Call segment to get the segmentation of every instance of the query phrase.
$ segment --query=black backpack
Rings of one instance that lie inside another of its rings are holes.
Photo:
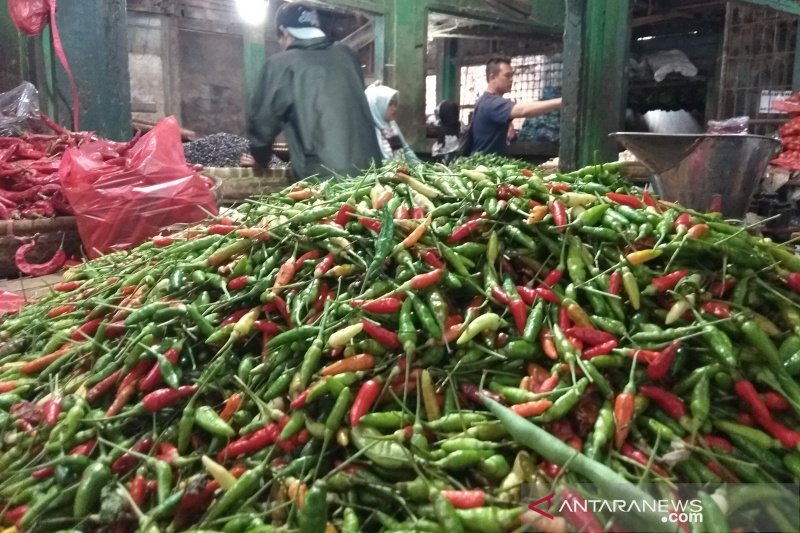
[[[472,115],[466,130],[459,139],[459,144],[457,150],[448,155],[450,160],[446,162],[446,164],[460,157],[465,157],[470,155],[473,153],[474,145],[473,132],[472,134],[474,118],[476,114],[482,98],[482,95],[476,103]]]

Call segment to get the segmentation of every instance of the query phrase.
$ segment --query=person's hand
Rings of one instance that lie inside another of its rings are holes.
[[[251,154],[247,153],[246,153],[241,156],[239,164],[243,167],[252,167],[256,165],[255,159],[253,158]]]
[[[512,142],[516,139],[517,135],[517,131],[512,127],[514,126],[509,126],[507,133],[507,140],[508,142]]]

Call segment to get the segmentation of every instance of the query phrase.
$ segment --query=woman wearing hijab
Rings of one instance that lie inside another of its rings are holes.
[[[395,120],[397,109],[397,99],[398,91],[389,87],[377,83],[368,87],[365,91],[366,96],[375,126],[377,139],[382,153],[385,160],[402,160],[410,164],[417,164],[421,162],[405,140]]]

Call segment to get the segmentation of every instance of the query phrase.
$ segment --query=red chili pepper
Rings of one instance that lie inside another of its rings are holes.
[[[277,442],[280,434],[280,428],[275,424],[269,424],[269,425],[249,435],[236,440],[227,445],[217,456],[218,463],[230,458],[234,458],[242,455],[254,453],[264,448]]]
[[[459,385],[460,392],[465,396],[467,400],[477,405],[483,405],[482,396],[485,396],[497,402],[505,404],[503,397],[499,394],[486,389],[480,390],[476,384],[464,382]]]
[[[535,289],[536,295],[549,302],[558,304],[560,303],[560,299],[551,289],[546,287],[540,286]]]
[[[609,192],[606,195],[607,198],[614,202],[618,204],[627,206],[636,209],[641,209],[643,206],[642,201],[633,195],[618,193]]]
[[[445,266],[439,255],[437,251],[431,250],[427,250],[422,256],[423,261],[427,264],[431,266],[436,269],[440,269]]]
[[[787,277],[786,281],[787,285],[792,291],[796,292],[800,292],[800,273],[790,273]]]
[[[545,183],[545,187],[552,192],[561,193],[568,192],[571,188],[570,184],[563,182],[551,182],[549,183]]]
[[[531,177],[533,176],[533,172],[529,169],[528,168],[524,168],[520,170],[520,174],[523,176],[527,177]]]
[[[795,448],[800,445],[800,433],[797,432],[783,425],[772,418],[761,420],[756,420],[764,429],[785,446],[789,448]]]
[[[287,304],[284,298],[276,295],[273,298],[272,302],[275,306],[275,308],[283,318],[288,327],[292,327],[293,326],[291,317],[288,308]]]
[[[517,285],[516,288],[518,293],[527,306],[533,306],[538,296],[534,288],[526,287],[521,285]]]
[[[49,310],[47,314],[48,318],[55,318],[64,314],[73,312],[78,308],[74,305],[70,304],[62,305],[53,308]]]
[[[582,496],[570,488],[566,488],[561,491],[560,495],[565,504],[561,507],[561,512],[566,520],[574,526],[575,530],[587,533],[599,533],[605,531]]]
[[[568,219],[565,206],[560,200],[556,199],[549,203],[549,210],[553,218],[556,227],[559,231],[564,232],[568,223]]]
[[[39,469],[32,472],[31,477],[38,480],[48,478],[53,475],[55,471],[54,467],[44,467]]]
[[[121,373],[121,370],[117,370],[96,384],[87,391],[86,399],[91,404],[107,393],[116,383]]]
[[[563,270],[557,268],[550,270],[543,280],[542,285],[551,288],[559,282],[563,277]]]
[[[69,455],[74,456],[86,456],[90,455],[94,448],[96,444],[96,439],[90,439],[85,442],[74,447],[70,450]]]
[[[55,395],[46,401],[43,407],[43,419],[47,425],[51,427],[55,425],[62,410],[63,398],[61,395]]]
[[[150,392],[163,383],[163,379],[160,365],[154,364],[146,375],[139,383],[139,390],[143,392]],[[180,355],[179,351],[174,348],[170,348],[164,353],[164,357],[170,364],[174,365],[178,362]]]
[[[454,244],[464,240],[477,230],[480,224],[481,220],[479,217],[468,221],[454,229],[454,230],[448,238],[447,243],[450,244]]]
[[[693,226],[688,230],[687,235],[692,238],[698,239],[703,237],[710,232],[710,227],[706,224],[700,223],[702,224],[697,224]]]
[[[622,282],[622,276],[620,272],[616,271],[610,275],[608,287],[608,293],[613,295],[617,295],[620,293]]]
[[[349,413],[350,426],[353,427],[357,426],[362,416],[368,413],[376,401],[381,391],[381,384],[378,380],[370,379],[362,384],[357,394]]]
[[[755,421],[752,415],[748,413],[742,413],[737,414],[736,421],[741,424],[746,426],[753,427],[756,425]]]
[[[676,219],[672,225],[677,229],[682,226],[688,229],[692,224],[690,215],[687,213],[681,213]]]
[[[521,334],[524,330],[527,319],[527,307],[523,300],[518,296],[509,300],[508,306],[513,318],[518,331]]]
[[[226,421],[230,420],[239,408],[242,402],[243,397],[242,393],[234,393],[226,399],[225,404],[223,410],[219,413],[220,418]]]
[[[398,349],[402,346],[401,345],[398,339],[397,334],[371,321],[365,319],[361,319],[364,333],[371,337],[387,348]]]
[[[179,454],[176,446],[168,442],[159,443],[155,457],[157,459],[165,462],[169,464],[174,465],[175,461],[179,458]]]
[[[404,220],[409,219],[411,214],[408,206],[402,205],[397,208],[394,214],[394,219],[399,220]]]
[[[689,274],[689,269],[681,269],[665,275],[651,279],[651,283],[655,288],[657,292],[662,293],[672,289],[678,282]]]
[[[701,305],[701,310],[707,313],[715,316],[719,318],[730,318],[731,316],[730,305],[726,302],[713,300],[705,302]]]
[[[356,212],[355,208],[349,203],[343,203],[338,211],[334,220],[337,225],[344,227],[348,221],[349,222],[350,218],[350,214]]]
[[[10,381],[6,381],[0,382],[0,393],[5,393],[13,391],[16,387],[18,383],[14,380],[8,380]]]
[[[709,447],[714,448],[718,448],[729,454],[733,452],[733,444],[725,438],[719,436],[711,435],[706,435],[702,437],[702,438]]]
[[[312,386],[302,392],[290,402],[290,409],[295,410],[299,409],[304,407],[308,396],[314,386],[313,384]]]
[[[355,300],[351,300],[351,306],[355,308],[360,308],[365,311],[378,314],[390,314],[397,313],[400,309],[402,305],[402,299],[395,296],[389,296],[369,301],[363,302]]]
[[[150,413],[157,412],[178,402],[182,399],[192,395],[198,390],[198,385],[188,385],[177,388],[179,389],[164,388],[153,391],[143,397],[142,402],[145,409]]]
[[[658,356],[651,362],[649,364],[647,368],[647,375],[653,380],[658,380],[666,377],[681,345],[681,340],[676,340],[660,351]]]
[[[503,305],[508,305],[510,302],[510,298],[500,286],[494,283],[490,291],[491,296],[499,303]]]
[[[84,341],[94,336],[103,320],[102,318],[95,318],[84,323],[73,331],[70,337],[71,340],[76,341]]]
[[[71,344],[65,344],[55,351],[49,354],[44,355],[25,363],[19,367],[19,372],[26,375],[30,374],[34,374],[39,372],[68,353],[72,348]]]
[[[214,224],[208,227],[208,234],[220,235],[224,235],[234,231],[235,227],[231,225],[218,224]]]
[[[686,406],[681,398],[656,386],[643,385],[639,387],[639,392],[645,397],[653,401],[664,411],[671,417],[678,420],[686,415]]]
[[[335,257],[333,253],[328,253],[316,266],[314,272],[314,277],[321,277],[328,271],[332,268],[335,261]],[[349,205],[348,203],[344,205]]]
[[[540,343],[545,354],[549,358],[553,360],[558,360],[558,355],[550,328],[543,327],[540,331],[539,336]]]
[[[408,381],[401,380],[391,385],[390,390],[395,394],[393,395],[401,397],[407,393],[412,393],[416,391],[419,378],[421,372],[419,368],[413,368],[409,373]],[[391,397],[390,395],[386,394],[380,398],[383,399],[387,399]],[[404,374],[403,369],[400,374]]]
[[[784,411],[789,410],[791,406],[787,399],[782,396],[776,392],[772,391],[769,391],[763,394],[763,399],[764,403],[770,411]]]
[[[122,409],[134,395],[136,391],[136,383],[129,383],[122,386],[120,386],[113,401],[106,411],[106,417],[112,417],[119,413]]]
[[[363,226],[369,230],[379,233],[381,229],[381,223],[377,220],[364,217],[359,217],[359,221]]]
[[[129,490],[131,498],[137,507],[141,508],[145,505],[147,496],[147,479],[141,475],[137,475],[132,479]]]
[[[589,359],[603,355],[607,355],[618,346],[618,341],[614,339],[597,345],[596,345],[583,351],[582,355],[582,359]]]
[[[29,507],[26,505],[20,505],[10,509],[3,514],[3,518],[8,521],[12,523],[17,523],[27,512]]]
[[[614,441],[614,445],[616,449],[620,449],[625,442],[627,438],[635,409],[635,387],[633,381],[633,374],[632,373],[629,381],[624,390],[615,397],[613,409],[613,416],[615,424]]]
[[[53,290],[60,292],[70,292],[80,287],[84,282],[81,280],[74,280],[70,281],[58,283],[53,286]]]
[[[443,490],[439,493],[457,509],[470,509],[482,507],[485,502],[485,492],[482,490]]]
[[[566,335],[571,336],[591,345],[597,345],[617,340],[616,337],[609,333],[592,328],[578,327],[573,327],[563,330]]]
[[[315,249],[309,251],[302,255],[297,259],[296,264],[298,268],[306,261],[312,261],[320,258],[322,254],[320,250]]]
[[[644,191],[642,196],[643,202],[646,206],[653,207],[657,209],[659,207],[657,202],[653,197],[649,191]]]
[[[737,283],[737,279],[732,277],[727,277],[726,279],[714,281],[711,285],[709,291],[714,297],[719,298],[723,297],[726,292],[734,287]],[[798,280],[800,283],[800,275],[798,275]]]
[[[138,441],[131,446],[131,451],[125,453],[115,460],[111,465],[111,470],[114,474],[123,475],[134,469],[139,463],[140,459],[134,454],[147,454],[153,446],[154,442],[152,438],[147,437]]]
[[[253,325],[256,329],[268,335],[274,336],[281,332],[281,328],[279,324],[273,321],[265,320],[256,320]]]
[[[135,385],[140,379],[147,375],[156,364],[156,360],[146,359],[141,359],[134,366],[125,376],[123,376],[118,387],[118,391],[131,385]]]
[[[650,465],[651,470],[661,477],[669,477],[669,473],[659,466],[655,464],[650,464],[649,457],[641,451],[635,448],[630,444],[626,442],[623,445],[620,451],[626,457],[644,466]]]
[[[220,325],[223,326],[236,323],[240,319],[250,310],[248,309],[240,309],[233,312],[221,321]]]
[[[242,275],[229,280],[227,284],[228,289],[234,291],[242,290],[248,285],[250,281],[250,277],[246,275]]]
[[[410,287],[415,290],[419,290],[427,288],[439,282],[443,273],[443,269],[437,269],[430,272],[414,275],[409,282]]]
[[[15,264],[22,273],[27,275],[36,277],[51,274],[55,272],[64,265],[66,258],[66,253],[61,249],[57,250],[50,260],[44,263],[38,264],[32,264],[27,261],[26,254],[37,245],[36,240],[19,247],[16,251],[14,256],[15,260]],[[23,211],[23,216],[26,214]]]
[[[174,241],[173,237],[163,236],[153,236],[152,240],[154,247],[159,248],[165,247],[171,245]]]
[[[127,328],[123,322],[110,322],[107,327],[105,334],[106,340],[112,340],[120,337],[127,332]]]
[[[769,410],[759,395],[754,386],[749,380],[740,380],[736,382],[734,389],[737,393],[745,402],[749,407],[753,414],[757,423],[761,424],[764,419],[770,419],[771,417]]]

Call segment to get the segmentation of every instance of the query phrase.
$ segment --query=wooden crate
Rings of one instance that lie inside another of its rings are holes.
[[[74,217],[64,216],[47,219],[19,220],[0,221],[0,278],[13,278],[22,275],[15,266],[14,257],[17,249],[26,241],[18,237],[32,236],[38,234],[37,246],[26,255],[28,261],[34,263],[47,262],[63,243],[64,250],[69,255],[80,255],[81,242]]]
[[[289,185],[291,172],[289,169],[256,169],[245,167],[207,167],[203,169],[203,174],[213,178],[217,181],[219,189],[217,195],[219,203],[224,205],[239,202],[249,197],[280,190]]]

